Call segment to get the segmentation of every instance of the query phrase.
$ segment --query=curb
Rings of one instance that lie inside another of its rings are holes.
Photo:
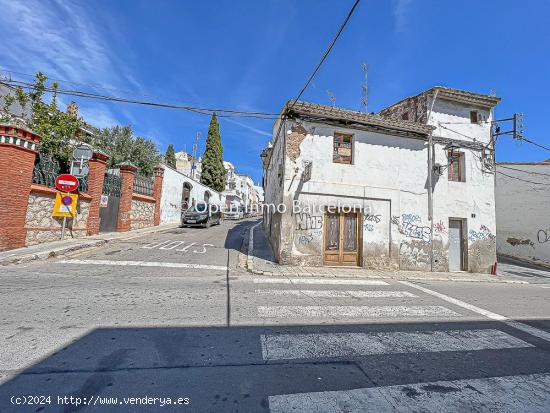
[[[0,265],[4,266],[12,264],[19,264],[28,262],[36,260],[42,260],[59,256],[67,253],[84,249],[88,248],[92,248],[96,247],[101,246],[107,243],[112,240],[95,240],[94,242],[90,242],[86,243],[63,247],[61,247],[36,253],[25,254],[21,255],[17,255],[10,257],[5,258],[0,260]]]
[[[525,285],[530,285],[530,283],[526,281],[514,280],[494,280],[472,279],[457,278],[431,277],[397,276],[388,275],[372,276],[366,275],[350,277],[342,276],[329,276],[325,274],[313,275],[303,273],[305,274],[296,274],[295,277],[302,277],[307,278],[307,277],[330,278],[355,279],[381,279],[391,280],[430,281],[455,282],[482,283],[516,284]],[[252,274],[257,275],[281,277],[289,277],[286,275],[281,272],[277,272],[258,270],[253,268],[247,270]]]
[[[81,250],[94,248],[102,246],[111,242],[115,242],[119,240],[123,240],[132,239],[143,235],[177,227],[175,223],[174,225],[166,225],[135,230],[137,232],[113,233],[117,235],[110,238],[100,239],[95,239],[86,241],[86,238],[79,238],[77,244],[57,247],[34,253],[21,254],[9,256],[0,259],[0,266],[13,265],[25,263],[37,260],[43,260],[61,256],[73,252]]]
[[[254,229],[259,226],[262,222],[263,221],[260,221],[250,227],[249,232],[249,236],[247,252],[245,267],[248,272],[253,272],[254,270],[254,258],[252,254],[253,250],[254,240]]]

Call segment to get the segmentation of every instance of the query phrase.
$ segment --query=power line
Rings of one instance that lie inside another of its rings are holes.
[[[54,89],[45,85],[44,91],[63,95],[100,100],[148,106],[190,111],[200,114],[209,115],[216,112],[219,117],[242,117],[273,120],[279,117],[276,113],[245,111],[217,108],[211,108],[197,107],[158,102],[137,100],[99,94],[75,90],[61,89]],[[0,81],[2,85],[21,87],[25,89],[38,90],[34,84],[20,81],[12,80],[10,81]]]
[[[325,51],[316,67],[307,80],[305,84],[292,104],[289,109],[291,109],[300,98],[307,88],[326,59],[330,53],[332,49],[355,10],[360,1],[361,0],[356,0],[348,13],[346,17],[340,26],[336,34],[333,38],[331,42]]]
[[[497,170],[496,172],[509,178],[515,179],[528,183],[538,185],[550,186],[550,183],[544,183],[536,182],[528,180],[510,175],[509,175]]]
[[[528,139],[524,137],[520,139],[529,143],[545,150],[550,151],[550,148],[549,148],[545,146]]]
[[[335,35],[329,44],[329,45],[323,54],[319,62],[296,97],[292,103],[281,115],[279,127],[274,140],[275,141],[277,140],[280,134],[282,127],[285,122],[286,118],[286,114],[288,113],[301,97],[330,53],[335,44],[351,17],[360,1],[361,0],[355,0],[355,1]],[[270,167],[271,157],[268,164],[268,170]]]
[[[497,164],[497,168],[502,168],[511,170],[525,173],[531,175],[550,176],[550,174],[546,173],[530,171],[527,171],[520,169],[507,166],[508,165]]]

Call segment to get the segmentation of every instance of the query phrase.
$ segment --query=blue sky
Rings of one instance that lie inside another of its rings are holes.
[[[0,69],[30,74],[40,70],[53,78],[72,82],[61,82],[62,86],[127,97],[201,106],[276,112],[299,91],[352,4],[352,0],[175,1],[106,1],[0,0],[0,25],[5,28],[0,46]],[[329,104],[327,89],[334,93],[338,107],[360,109],[363,61],[369,64],[369,110],[376,111],[400,99],[436,85],[441,85],[483,93],[493,90],[503,99],[496,112],[497,117],[507,117],[516,111],[525,113],[525,135],[540,143],[550,145],[546,122],[550,117],[550,109],[546,102],[550,88],[550,1],[518,1],[362,0],[332,53],[305,94],[303,100]],[[178,111],[78,100],[82,115],[96,125],[132,124],[137,133],[155,140],[163,153],[170,142],[178,149],[190,149],[196,130],[202,133],[202,151],[210,117]],[[234,163],[239,171],[251,175],[257,182],[261,177],[260,151],[271,137],[272,121],[222,118],[220,125],[225,158]],[[497,147],[497,160],[502,161],[536,161],[550,158],[550,153],[525,143],[521,144],[503,136]],[[22,75],[12,74],[16,79],[29,80]]]

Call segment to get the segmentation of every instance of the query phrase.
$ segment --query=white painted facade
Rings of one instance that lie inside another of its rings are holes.
[[[181,221],[182,208],[184,201],[184,186],[190,188],[189,197],[189,205],[198,202],[204,202],[207,198],[209,203],[223,206],[225,203],[225,196],[206,186],[184,174],[173,169],[163,164],[164,168],[164,175],[161,196],[160,219],[160,224],[177,223]]]
[[[542,264],[550,265],[550,159],[542,163],[507,163],[497,164],[496,189],[497,247],[498,254]]]
[[[264,164],[265,204],[285,203],[287,211],[283,213],[264,211],[264,226],[279,263],[323,265],[325,210],[331,206],[352,206],[360,211],[359,265],[369,268],[396,268],[412,270],[431,270],[431,249],[433,244],[433,270],[448,271],[449,218],[458,218],[464,221],[463,238],[464,270],[475,272],[489,272],[496,259],[495,242],[494,175],[482,165],[480,150],[461,147],[459,151],[465,153],[465,182],[449,182],[446,168],[441,176],[433,175],[433,227],[429,219],[428,196],[428,135],[411,137],[387,129],[382,133],[368,126],[369,119],[383,119],[377,116],[366,119],[365,124],[355,128],[343,126],[332,118],[330,122],[304,120],[299,114],[283,126],[284,138],[275,139]],[[445,138],[466,146],[473,141],[476,147],[490,142],[489,123],[470,124],[470,110],[479,110],[484,119],[491,120],[490,108],[473,107],[468,103],[456,102],[438,97],[432,107],[432,100],[428,95],[423,107],[432,109],[428,125],[434,125],[434,164],[448,165]],[[333,163],[333,142],[335,132],[353,135],[353,164]],[[315,212],[292,213],[293,205],[315,207]],[[305,182],[302,176],[307,163],[311,163],[311,178]],[[280,126],[277,122],[274,127],[274,136]],[[441,126],[452,128],[453,132]],[[410,125],[414,122],[401,122]]]

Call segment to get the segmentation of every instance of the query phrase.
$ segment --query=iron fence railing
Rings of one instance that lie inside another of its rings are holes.
[[[50,187],[55,188],[55,183],[56,177],[60,174],[70,172],[64,170],[57,159],[47,155],[39,155],[38,160],[34,166],[33,172],[32,183],[43,185]],[[77,189],[80,192],[88,192],[88,176],[79,178],[79,185]]]
[[[55,179],[60,173],[61,168],[58,161],[54,158],[47,156],[43,155],[39,155],[38,160],[35,164],[33,171],[33,177],[32,182],[37,184],[44,185],[50,187],[55,187]]]
[[[152,196],[153,194],[153,180],[152,178],[144,177],[139,175],[135,175],[134,180],[133,191],[136,193],[144,195]]]
[[[103,189],[102,194],[115,197],[120,197],[121,195],[122,180],[120,175],[116,173],[111,172],[107,172],[105,175],[103,185]]]

